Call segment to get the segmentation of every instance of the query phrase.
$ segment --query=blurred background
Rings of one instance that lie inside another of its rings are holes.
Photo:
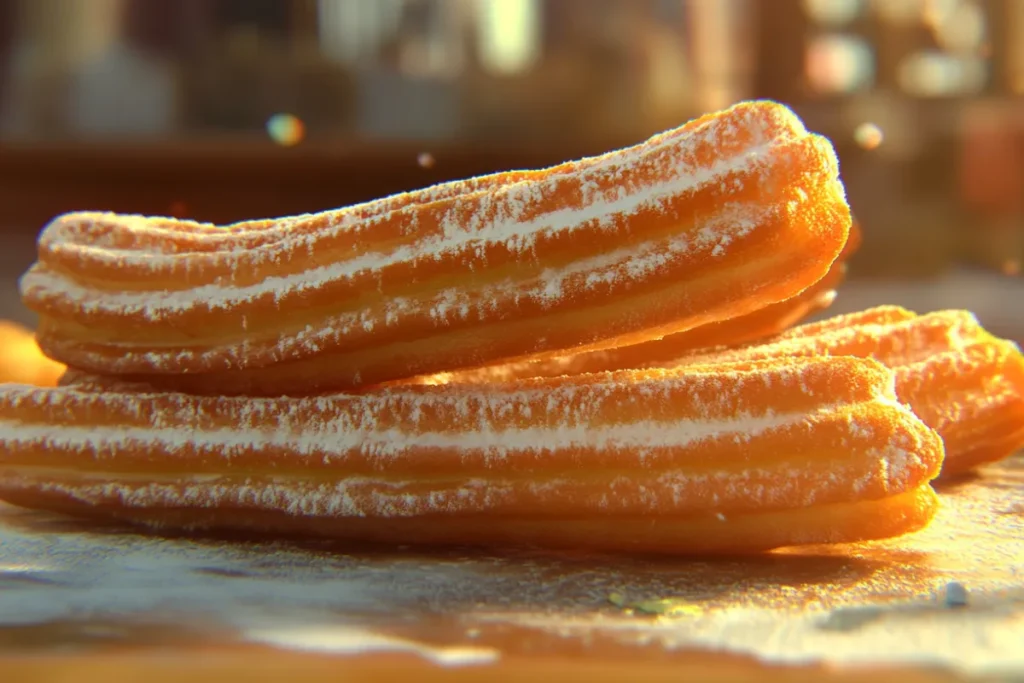
[[[33,259],[35,234],[55,213],[93,209],[173,215],[217,222],[322,210],[450,179],[517,167],[538,167],[628,144],[744,98],[773,98],[793,106],[811,128],[831,137],[837,147],[852,206],[864,227],[865,242],[833,311],[892,301],[916,308],[969,307],[998,333],[1024,340],[1024,289],[1018,276],[1024,254],[1024,0],[0,0],[0,316],[32,322],[17,300],[16,279]]]

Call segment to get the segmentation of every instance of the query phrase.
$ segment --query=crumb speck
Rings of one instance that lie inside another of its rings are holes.
[[[961,583],[957,581],[951,581],[944,586],[943,596],[944,602],[947,607],[965,607],[968,603],[968,592],[965,586]]]

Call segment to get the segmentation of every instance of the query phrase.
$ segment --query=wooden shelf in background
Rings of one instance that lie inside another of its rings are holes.
[[[99,210],[178,215],[215,222],[222,222],[316,211],[345,205],[440,182],[513,168],[538,168],[623,145],[625,141],[507,147],[471,144],[447,145],[383,142],[320,142],[311,140],[290,148],[255,139],[216,139],[104,144],[92,143],[0,143],[0,230],[36,230],[54,215],[71,210]],[[426,152],[433,158],[433,166],[422,167],[418,157]]]

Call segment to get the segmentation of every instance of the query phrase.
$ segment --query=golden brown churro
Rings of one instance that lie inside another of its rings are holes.
[[[0,497],[18,504],[93,517],[127,520],[160,528],[273,531],[397,543],[527,544],[680,553],[757,551],[784,545],[862,540],[901,534],[922,527],[934,512],[935,498],[928,483],[938,471],[943,453],[939,438],[894,398],[892,372],[874,361],[849,358],[784,358],[767,361],[693,366],[684,371],[648,370],[482,385],[409,386],[352,395],[339,394],[301,398],[206,397],[169,393],[84,377],[51,390],[8,385],[0,388],[0,433],[5,447],[0,454]]]
[[[771,343],[680,358],[665,365],[688,365],[708,362],[760,360],[779,357],[848,355],[875,359],[896,370],[896,394],[944,438],[946,454],[942,475],[959,475],[983,463],[1004,459],[1024,446],[1024,359],[1015,343],[996,338],[983,329],[974,316],[966,311],[952,310],[919,315],[897,307],[881,307],[793,329]]]
[[[23,299],[41,315],[39,340],[47,354],[74,367],[98,373],[132,376],[161,387],[198,393],[275,395],[361,387],[423,374],[508,360],[619,346],[742,316],[796,296],[824,278],[847,241],[850,217],[831,144],[807,131],[796,116],[780,104],[755,101],[704,117],[634,147],[542,171],[516,173],[445,185],[332,212],[219,227],[191,222],[104,214],[68,214],[53,221],[40,237],[38,262],[22,279]]]

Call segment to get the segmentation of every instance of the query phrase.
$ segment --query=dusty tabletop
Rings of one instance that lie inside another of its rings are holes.
[[[557,665],[569,672],[595,667],[609,675],[622,665],[652,681],[663,664],[678,676],[680,660],[724,671],[722,661],[738,658],[754,667],[821,667],[837,676],[864,666],[907,667],[931,681],[955,677],[1024,677],[1024,489],[1024,459],[1020,456],[973,478],[940,487],[944,507],[930,527],[921,533],[887,542],[781,551],[758,557],[705,560],[517,552],[502,556],[455,550],[439,552],[341,548],[328,543],[154,537],[0,505],[0,662],[23,667],[24,680],[71,657],[80,672],[83,661],[111,662],[153,651],[245,652],[250,666],[268,653],[312,661],[344,656],[379,672],[399,660],[428,668],[481,673],[510,662]],[[543,675],[531,668],[522,675]]]

